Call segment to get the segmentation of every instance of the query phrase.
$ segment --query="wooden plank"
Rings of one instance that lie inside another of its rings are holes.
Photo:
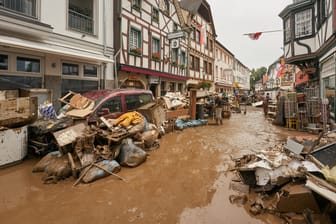
[[[59,131],[53,133],[59,147],[62,147],[67,145],[75,141],[77,137],[80,137],[84,131],[86,126],[85,125],[84,123],[80,123],[76,125],[75,125]]]

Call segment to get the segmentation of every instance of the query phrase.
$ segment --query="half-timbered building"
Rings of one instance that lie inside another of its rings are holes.
[[[183,17],[178,15],[176,8],[178,6],[177,1],[167,0],[116,0],[114,4],[116,9],[114,24],[115,30],[115,47],[118,52],[116,56],[118,64],[116,68],[118,75],[118,87],[125,88],[136,88],[151,89],[155,97],[165,95],[167,91],[185,93],[185,82],[187,78],[187,61],[188,49],[184,31],[181,26]]]
[[[187,19],[187,25],[192,28],[189,34],[189,62],[188,60],[189,70],[188,79],[211,83],[210,90],[215,91],[214,78],[215,46],[216,33],[213,19],[210,6],[206,0],[203,0],[198,9],[197,13],[193,16]]]
[[[336,16],[335,12],[336,0],[294,0],[292,4],[288,5],[279,15],[283,20],[284,40],[284,55],[287,63],[295,64],[300,68],[302,72],[308,74],[307,87],[319,87],[320,97],[329,101],[329,108],[333,117],[335,113],[335,94],[336,52]]]

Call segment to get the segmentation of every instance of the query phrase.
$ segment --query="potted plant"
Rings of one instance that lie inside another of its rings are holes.
[[[160,60],[160,53],[156,52],[155,51],[152,55],[152,58],[155,60]]]
[[[186,67],[185,64],[181,64],[180,67],[181,70],[185,70]]]
[[[171,65],[172,63],[172,67],[173,66],[177,67],[178,65],[178,61],[172,61]]]
[[[136,55],[141,55],[141,53],[142,49],[138,47],[139,48],[132,48],[131,47],[130,52]]]

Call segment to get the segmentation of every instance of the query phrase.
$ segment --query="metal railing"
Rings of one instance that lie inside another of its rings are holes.
[[[68,24],[70,28],[78,31],[90,34],[93,34],[93,18],[82,14],[75,11],[69,9],[68,14],[69,12],[68,18],[69,16],[69,22]]]

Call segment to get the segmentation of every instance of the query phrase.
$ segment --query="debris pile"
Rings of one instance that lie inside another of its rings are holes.
[[[336,185],[335,181],[336,159],[336,137],[335,133],[322,134],[315,140],[300,138],[288,138],[286,143],[281,145],[277,145],[269,149],[244,155],[238,158],[232,158],[235,163],[236,178],[232,179],[231,186],[240,193],[236,195],[230,195],[230,203],[245,205],[252,215],[256,215],[267,213],[273,214],[285,220],[286,223],[315,223],[315,220],[324,220],[324,223],[334,223],[336,211]],[[303,150],[307,145],[310,146],[309,150]],[[300,220],[303,222],[296,222]]]
[[[81,123],[69,127],[53,133],[59,149],[58,153],[52,152],[43,157],[33,170],[35,172],[44,172],[44,177],[42,178],[45,183],[54,183],[59,180],[66,178],[72,175],[74,178],[78,178],[76,184],[80,181],[88,183],[106,176],[110,174],[113,175],[121,170],[120,166],[136,167],[145,161],[147,155],[146,151],[155,149],[159,147],[158,139],[159,133],[154,125],[149,125],[144,116],[137,112],[130,112],[124,114],[117,119],[107,120],[104,119],[100,126],[88,125]]]

